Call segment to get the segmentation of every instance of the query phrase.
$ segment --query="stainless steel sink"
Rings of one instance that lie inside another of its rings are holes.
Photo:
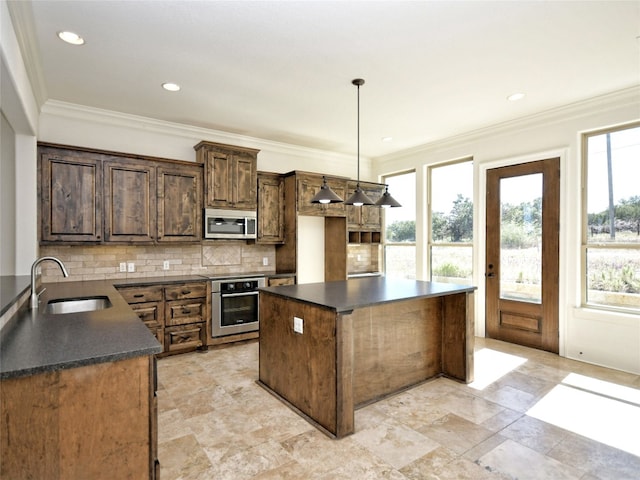
[[[84,312],[95,311],[109,308],[113,305],[107,296],[97,296],[93,297],[76,298],[58,299],[54,299],[49,301],[46,306],[45,313],[52,314],[66,314]]]

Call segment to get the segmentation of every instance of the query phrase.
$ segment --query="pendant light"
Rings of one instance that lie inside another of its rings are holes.
[[[394,199],[388,192],[388,185],[385,185],[385,191],[375,204],[376,205],[384,208],[395,207],[401,207],[401,204]]]
[[[351,83],[357,87],[357,182],[355,191],[349,199],[345,201],[346,205],[362,206],[363,205],[373,205],[374,203],[362,190],[360,186],[359,179],[360,148],[360,107],[359,92],[360,86],[366,82],[362,79],[354,79]]]
[[[336,194],[328,185],[325,176],[323,176],[323,183],[319,192],[312,198],[311,203],[319,204],[340,203],[344,200]]]

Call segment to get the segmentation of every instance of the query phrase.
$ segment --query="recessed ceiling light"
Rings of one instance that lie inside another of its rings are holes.
[[[59,38],[67,43],[74,45],[83,45],[85,42],[83,38],[79,35],[73,32],[69,31],[61,31],[57,33]]]
[[[167,83],[163,83],[162,86],[165,90],[173,92],[176,92],[180,90],[181,88],[178,84],[169,82],[165,82]]]
[[[510,101],[517,101],[522,99],[526,96],[525,95],[524,93],[515,93],[510,95],[506,98]]]
[[[393,141],[393,137],[387,136],[386,137],[382,137],[382,142],[389,143]]]

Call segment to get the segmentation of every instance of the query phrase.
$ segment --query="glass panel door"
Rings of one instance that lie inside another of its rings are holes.
[[[542,287],[541,283],[542,271],[542,173],[533,174],[500,179],[500,264],[501,268],[500,283],[500,298],[529,302],[542,303]]]

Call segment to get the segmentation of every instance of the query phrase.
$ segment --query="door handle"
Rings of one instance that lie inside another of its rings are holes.
[[[495,273],[491,272],[490,272],[486,274],[486,277],[494,277],[495,275]]]

